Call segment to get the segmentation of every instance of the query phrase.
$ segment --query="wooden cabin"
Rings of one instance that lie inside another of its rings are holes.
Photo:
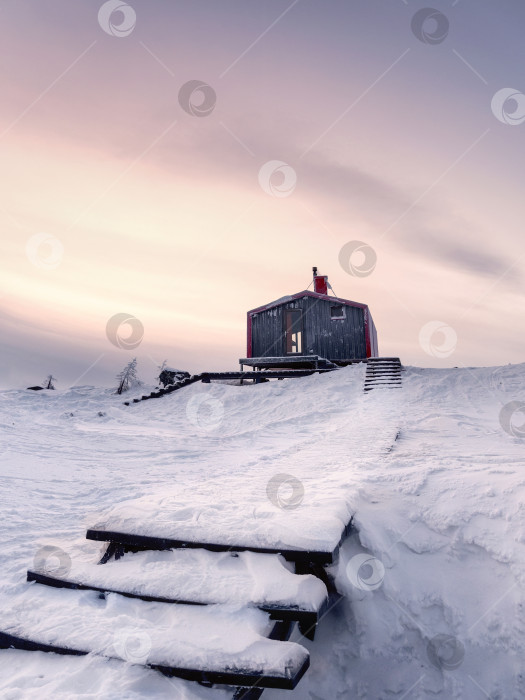
[[[368,305],[328,295],[329,286],[327,276],[317,274],[317,268],[313,267],[313,291],[307,290],[276,300],[247,312],[247,357],[239,360],[241,368],[245,365],[260,369],[269,367],[318,368],[348,364],[378,356],[377,333]]]

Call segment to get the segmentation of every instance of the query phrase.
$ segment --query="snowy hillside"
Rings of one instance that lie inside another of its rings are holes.
[[[322,619],[315,642],[300,641],[311,653],[311,668],[293,692],[266,690],[263,697],[317,700],[416,698],[517,700],[525,696],[525,593],[525,439],[518,434],[523,415],[513,415],[514,435],[502,407],[525,398],[525,366],[436,370],[407,368],[401,389],[363,391],[365,365],[357,365],[329,374],[241,387],[224,384],[194,384],[166,397],[125,407],[122,398],[90,386],[61,391],[5,391],[0,393],[0,497],[2,520],[0,600],[4,610],[21,602],[26,591],[25,572],[41,545],[75,546],[81,551],[99,544],[84,541],[85,530],[110,514],[125,518],[131,500],[169,531],[172,522],[200,529],[201,535],[218,527],[223,537],[241,530],[243,536],[297,543],[297,538],[330,542],[333,525],[354,513],[354,532],[343,545],[339,563],[331,569],[343,598]],[[0,650],[0,697],[12,700],[23,698],[166,698],[222,700],[233,694],[166,677],[140,666],[91,656],[80,658]],[[278,474],[292,475],[300,488],[273,498],[268,482]]]

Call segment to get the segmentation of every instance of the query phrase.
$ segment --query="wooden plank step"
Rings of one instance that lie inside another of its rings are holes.
[[[376,370],[367,371],[366,376],[397,376],[401,377],[402,375],[401,371],[399,370]]]
[[[401,366],[401,365],[400,361],[390,360],[376,360],[370,359],[366,362],[368,366]]]
[[[380,386],[365,386],[364,389],[365,392],[371,391],[375,389],[383,388],[390,389],[401,389],[403,385],[383,385],[382,387]]]
[[[402,371],[402,366],[395,364],[389,364],[383,363],[385,364],[367,364],[367,371],[380,370],[391,370]]]
[[[367,368],[367,372],[397,372],[401,373],[402,371],[403,370],[399,367],[393,366],[392,367],[388,366],[368,366]]]
[[[299,644],[267,638],[274,627],[266,614],[254,608],[240,608],[236,606],[198,606],[176,605],[125,598],[115,594],[108,594],[105,598],[92,591],[62,590],[58,591],[41,586],[31,586],[22,594],[13,599],[3,612],[0,635],[0,648],[14,647],[19,649],[49,651],[61,654],[83,655],[92,653],[154,668],[170,675],[197,682],[251,687],[293,689],[309,666],[309,653]]]
[[[387,380],[371,379],[367,379],[369,380],[365,380],[365,385],[402,385],[402,381],[400,380]]]
[[[400,365],[401,363],[399,359],[376,358],[370,358],[366,361],[368,365],[378,365],[385,364],[396,365]]]
[[[365,392],[380,388],[402,388],[402,372],[404,371],[399,358],[368,358],[364,387]]]
[[[372,389],[370,388],[374,388],[387,387],[385,388],[393,387],[397,387],[401,388],[403,384],[399,383],[381,383],[377,382],[373,383],[369,383],[365,383],[365,388]]]
[[[389,371],[374,371],[370,372],[370,371],[366,373],[366,377],[375,377],[377,376],[382,377],[380,376],[389,377],[396,377],[400,378],[402,377],[402,373],[400,372],[396,372],[392,370],[387,370]]]
[[[272,619],[299,621],[304,629],[315,626],[328,603],[328,592],[323,582],[313,575],[298,575],[290,571],[285,562],[276,555],[243,552],[238,554],[213,552],[191,549],[131,553],[118,560],[112,560],[101,566],[93,556],[89,561],[82,553],[66,552],[70,564],[64,572],[50,573],[44,560],[41,567],[28,571],[27,580],[58,588],[114,593],[149,601],[194,605],[233,604],[254,606],[269,613]]]
[[[388,379],[374,378],[370,379],[370,378],[365,380],[365,384],[382,384],[380,385],[387,384],[385,385],[392,384],[402,384],[402,380],[400,379],[396,379],[392,378]]]
[[[395,369],[401,372],[402,368],[401,365],[396,363],[376,363],[370,364],[370,363],[366,365],[368,371],[372,370],[391,369]]]
[[[366,379],[378,379],[388,381],[393,380],[397,380],[401,381],[403,377],[399,374],[366,374]]]
[[[175,488],[166,488],[139,498],[117,503],[100,514],[97,523],[86,532],[87,539],[102,542],[113,542],[130,551],[135,550],[203,549],[215,552],[254,552],[260,554],[281,554],[287,561],[310,563],[322,566],[336,562],[339,547],[351,528],[352,516],[348,502],[343,498],[339,499],[318,497],[297,507],[278,507],[276,493],[282,482],[301,487],[301,483],[286,474],[277,474],[262,487],[254,500],[238,499],[233,496],[219,503],[201,503],[197,506],[188,507],[186,498],[180,496]]]
[[[132,403],[138,403],[153,398],[159,398],[167,394],[171,393],[196,382],[201,381],[201,375],[197,374],[189,377],[185,377],[179,381],[161,388],[139,398],[135,398],[124,402],[124,405],[128,406]]]
[[[393,388],[397,388],[401,389],[403,385],[367,385],[364,387],[365,391],[369,391],[375,389],[380,389],[384,388],[388,389]]]
[[[284,546],[268,547],[258,547],[245,544],[237,544],[221,543],[208,540],[197,541],[152,535],[143,535],[119,531],[91,528],[86,531],[86,538],[91,540],[116,543],[123,546],[126,551],[135,550],[163,550],[184,548],[197,549],[204,549],[214,552],[253,552],[261,554],[281,554],[287,561],[296,562],[306,562],[321,565],[333,564],[337,559],[338,550],[346,533],[346,528],[336,546],[329,550],[302,550],[298,548],[289,548]]]

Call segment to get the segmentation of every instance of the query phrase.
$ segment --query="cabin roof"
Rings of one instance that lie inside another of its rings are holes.
[[[288,303],[297,299],[307,297],[312,297],[327,302],[340,304],[363,309],[367,309],[368,305],[332,296],[321,294],[307,290],[305,290],[293,295],[284,296],[272,302],[248,311],[247,314],[255,314],[283,304]]]

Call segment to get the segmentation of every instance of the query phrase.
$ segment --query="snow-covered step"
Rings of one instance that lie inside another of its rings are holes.
[[[369,358],[367,362],[367,368],[364,386],[364,391],[369,391],[373,389],[382,387],[387,388],[400,388],[402,385],[402,366],[399,358]]]
[[[239,606],[203,606],[173,605],[157,602],[146,602],[113,594],[102,597],[93,591],[58,590],[41,586],[32,586],[16,598],[2,601],[2,619],[0,623],[0,648],[16,648],[78,655],[93,653],[151,667],[188,680],[237,686],[251,686],[293,689],[309,666],[308,650],[296,643],[267,639],[273,626],[267,614],[257,609]]]
[[[386,371],[381,371],[373,370],[368,372],[366,376],[369,378],[374,377],[388,377],[392,376],[401,377],[401,371],[397,372],[392,370]]]
[[[86,530],[86,538],[92,540],[117,543],[128,549],[164,550],[168,549],[187,548],[205,549],[216,552],[239,552],[248,551],[261,554],[281,554],[287,561],[300,562],[309,562],[321,565],[328,565],[335,561],[339,547],[346,532],[346,528],[342,530],[341,536],[333,547],[325,549],[307,549],[293,548],[277,545],[273,547],[258,547],[245,542],[241,536],[238,540],[239,544],[222,543],[217,540],[209,539],[198,540],[175,537],[176,531],[173,537],[169,537],[156,534],[154,528],[143,527],[143,531],[147,531],[151,534],[137,534],[133,532],[127,532],[94,528]]]
[[[190,377],[185,377],[163,388],[160,388],[152,392],[148,395],[144,395],[139,398],[134,398],[131,402],[136,403],[153,398],[157,398],[173,392],[196,382],[201,381],[202,375],[198,374]],[[130,406],[131,401],[124,401],[124,405]]]
[[[401,389],[403,384],[399,383],[395,384],[391,383],[380,383],[378,384],[366,384],[364,388],[364,392],[370,391],[374,389],[378,389],[382,388],[389,389],[396,389],[394,388]]]
[[[367,381],[365,384],[365,388],[367,386],[395,386],[393,385],[401,386],[402,382],[399,380],[394,381],[390,380],[375,380],[371,381]]]
[[[103,542],[114,542],[129,548],[157,550],[187,548],[202,548],[217,552],[234,552],[249,551],[264,554],[280,554],[288,561],[327,565],[336,561],[339,546],[350,530],[351,514],[346,500],[320,496],[293,507],[275,507],[265,493],[259,507],[243,498],[240,490],[238,501],[231,499],[226,503],[201,504],[197,507],[189,507],[181,497],[165,489],[163,493],[119,503],[101,515],[96,525],[86,531],[87,539]]]
[[[58,588],[89,589],[104,592],[114,592],[151,601],[202,605],[225,604],[252,605],[270,613],[272,619],[300,621],[302,629],[314,628],[328,601],[328,593],[325,584],[313,575],[298,575],[289,570],[290,565],[277,555],[242,552],[238,554],[227,552],[219,553],[195,549],[178,549],[169,551],[150,551],[131,553],[117,560],[111,560],[102,566],[79,553],[67,552],[69,565],[65,571],[49,571],[46,561],[28,572],[28,580]]]
[[[370,365],[366,368],[368,373],[401,373],[401,367],[394,365],[391,366],[389,365],[380,366],[376,365]]]
[[[400,365],[394,364],[374,364],[374,363],[367,366],[368,371],[386,372],[397,371],[401,371]]]
[[[371,386],[402,386],[402,381],[398,379],[376,379],[372,380],[366,380],[364,387]]]

